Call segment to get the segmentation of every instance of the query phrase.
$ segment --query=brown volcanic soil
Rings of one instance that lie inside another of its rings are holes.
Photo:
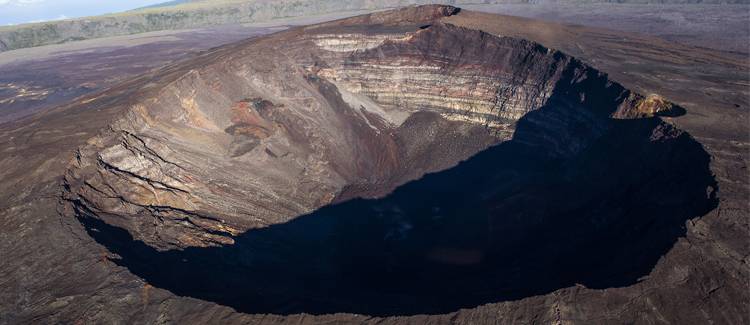
[[[219,48],[190,60],[146,74],[73,104],[2,126],[2,182],[0,190],[3,254],[2,311],[3,322],[295,322],[532,323],[747,322],[747,93],[747,64],[715,53],[622,34],[463,11],[437,6],[402,10],[292,30]],[[526,38],[557,50],[515,38],[496,37],[491,34]],[[645,98],[625,88],[663,96]],[[440,171],[419,180],[400,186],[429,172]]]
[[[355,15],[361,12],[343,11],[343,12],[290,19],[277,19],[267,23],[239,24],[184,30],[163,31],[104,38],[15,50],[0,53],[0,124],[64,104],[78,97],[97,92],[158,67],[197,55],[201,51],[256,36],[279,31],[291,26],[312,24]]]
[[[747,23],[750,18],[750,4],[746,3],[729,4],[725,3],[719,5],[711,4],[686,3],[682,4],[657,3],[653,2],[647,5],[609,2],[605,3],[582,2],[584,3],[557,2],[553,4],[548,3],[530,4],[498,4],[466,5],[465,9],[484,12],[531,18],[541,20],[599,28],[603,28],[648,35],[674,42],[726,52],[746,56],[750,50],[747,40],[750,36],[750,30]]]
[[[103,90],[108,87],[163,65],[194,55],[197,51],[244,39],[252,35],[259,35],[271,33],[277,29],[251,28],[238,26],[186,32],[161,32],[132,36],[110,38],[71,44],[57,45],[34,49],[26,49],[0,54],[0,123],[11,121],[39,111],[58,106],[80,96]]]

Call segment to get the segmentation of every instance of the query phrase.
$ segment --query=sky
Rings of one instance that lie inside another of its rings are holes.
[[[168,0],[0,0],[0,26],[24,23],[90,16],[124,11],[140,7],[167,1]]]

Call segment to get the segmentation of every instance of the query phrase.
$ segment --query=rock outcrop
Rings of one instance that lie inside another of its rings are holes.
[[[300,29],[220,49],[155,76],[132,95],[127,114],[80,151],[67,178],[68,197],[78,212],[130,230],[136,238],[161,249],[230,244],[234,235],[255,228],[283,222],[359,191],[375,197],[423,174],[447,168],[489,146],[512,138],[517,121],[528,113],[551,104],[551,96],[576,107],[576,113],[553,114],[540,121],[551,134],[533,134],[516,136],[554,157],[570,156],[585,148],[607,129],[609,116],[630,116],[631,107],[640,112],[645,103],[632,99],[631,93],[595,70],[566,55],[525,40],[505,38],[443,24],[421,24],[455,12],[451,7],[433,6],[355,18],[351,20]],[[434,146],[447,142],[453,147],[437,160],[423,159]],[[413,140],[411,133],[424,133],[428,128],[433,135]],[[572,135],[573,125],[581,125]]]

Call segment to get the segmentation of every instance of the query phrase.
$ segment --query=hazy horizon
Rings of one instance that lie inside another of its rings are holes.
[[[139,0],[123,1],[79,0],[0,0],[0,25],[12,25],[64,19],[99,15],[120,12],[130,10],[141,7],[165,2],[165,0]]]

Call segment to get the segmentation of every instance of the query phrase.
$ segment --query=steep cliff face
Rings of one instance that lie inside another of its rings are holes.
[[[524,40],[495,37],[485,33],[441,24],[429,25],[430,20],[456,12],[450,7],[432,6],[397,12],[403,19],[384,13],[305,28],[218,49],[192,61],[170,68],[139,85],[129,101],[115,104],[129,106],[126,115],[80,150],[66,179],[67,197],[77,212],[129,230],[136,238],[161,249],[231,244],[234,236],[250,229],[286,221],[325,205],[357,196],[382,196],[396,186],[430,172],[445,169],[494,144],[512,139],[517,121],[531,111],[550,106],[571,107],[550,112],[528,122],[542,125],[534,134],[519,133],[514,137],[552,157],[568,157],[588,146],[610,127],[610,116],[626,117],[643,105],[629,91],[608,80],[605,75],[564,54]]]

